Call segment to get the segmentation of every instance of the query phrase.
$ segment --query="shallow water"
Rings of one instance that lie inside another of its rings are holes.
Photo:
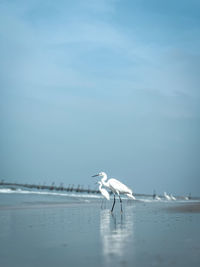
[[[113,214],[110,213],[111,202],[106,203],[106,208],[101,209],[101,200],[93,198],[66,197],[51,195],[21,194],[0,194],[0,252],[1,266],[7,267],[58,266],[149,266],[200,266],[200,233],[199,229],[200,221],[200,213],[171,212],[168,208],[175,205],[182,205],[182,203],[169,202],[143,201],[138,202],[123,200],[124,213],[120,215],[120,207],[118,201]]]

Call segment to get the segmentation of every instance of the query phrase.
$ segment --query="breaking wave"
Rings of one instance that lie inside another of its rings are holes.
[[[60,193],[56,192],[40,191],[35,191],[20,189],[13,189],[15,190],[8,188],[1,188],[0,191],[0,193],[13,194],[28,194],[45,195],[60,196],[67,197],[84,198],[91,198],[100,199],[102,198],[101,195],[90,194],[86,194],[70,193]]]

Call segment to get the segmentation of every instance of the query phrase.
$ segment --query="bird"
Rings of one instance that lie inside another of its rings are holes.
[[[176,200],[176,199],[171,193],[170,196],[171,200]]]
[[[155,197],[155,200],[161,200],[161,199],[157,194]]]
[[[107,174],[105,172],[101,172],[92,176],[93,177],[99,176],[102,177],[101,180],[102,185],[108,188],[112,191],[114,195],[114,199],[113,204],[111,210],[112,213],[115,205],[115,195],[117,194],[119,197],[120,202],[121,206],[121,213],[123,212],[122,207],[122,201],[120,195],[120,194],[124,194],[128,196],[130,198],[135,200],[135,196],[134,198],[132,190],[122,183],[116,179],[113,178],[109,179],[106,183],[107,178]]]
[[[168,196],[166,192],[164,192],[164,196],[167,200],[171,200],[171,197],[169,195]]]
[[[110,200],[110,196],[107,190],[103,188],[102,187],[102,182],[100,181],[98,181],[99,186],[99,190],[105,199],[106,198],[108,200]]]
[[[161,200],[159,196],[157,195],[155,190],[154,189],[153,195],[153,199],[156,200]]]
[[[102,188],[102,182],[100,181],[98,181],[99,186],[99,190],[102,195],[105,199],[110,200],[110,196],[108,192],[105,188]],[[102,200],[101,208],[102,208],[103,202]]]

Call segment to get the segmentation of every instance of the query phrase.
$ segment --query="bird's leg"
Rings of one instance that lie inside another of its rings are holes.
[[[123,212],[122,207],[122,201],[120,196],[119,194],[119,198],[121,206],[121,214]]]
[[[112,213],[115,205],[115,193],[114,195],[114,200],[111,211]]]

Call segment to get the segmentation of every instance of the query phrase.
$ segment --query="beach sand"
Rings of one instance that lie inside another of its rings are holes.
[[[195,267],[200,266],[200,215],[199,211],[200,203],[177,204],[173,203],[156,203],[124,201],[124,212],[120,215],[120,207],[118,202],[112,215],[110,211],[111,202],[106,202],[107,208],[101,209],[101,201],[93,201],[81,203],[52,203],[54,202],[33,204],[26,201],[23,205],[19,204],[6,206],[0,209],[0,259],[2,267],[26,267],[83,266],[91,267],[116,266],[140,266],[159,266]]]
[[[190,202],[188,203],[180,204],[175,206],[169,207],[168,210],[174,212],[192,213],[200,213],[200,202],[196,202],[190,203]]]

